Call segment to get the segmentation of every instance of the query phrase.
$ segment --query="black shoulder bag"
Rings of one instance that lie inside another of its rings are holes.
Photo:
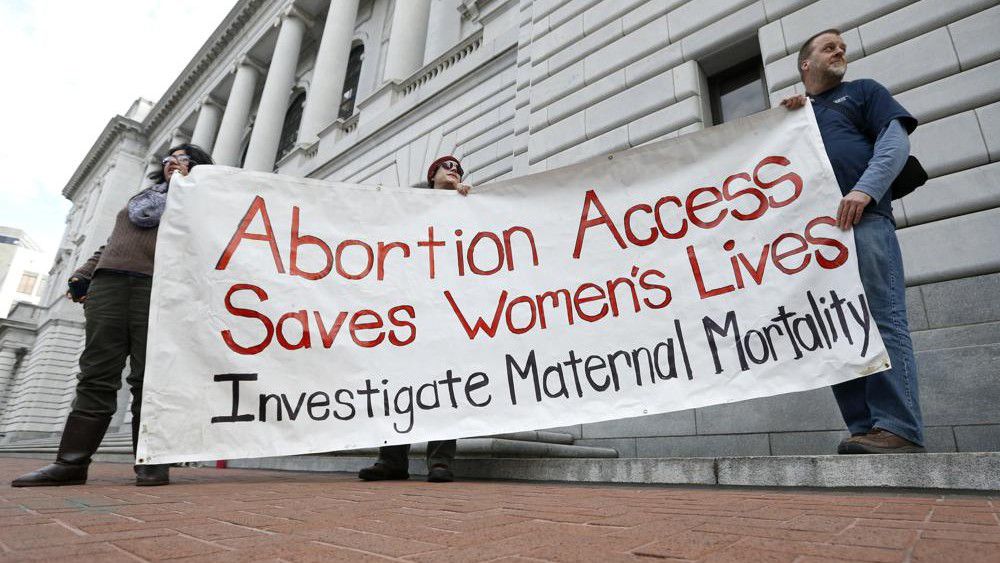
[[[917,158],[910,154],[907,159],[905,165],[891,185],[892,200],[900,199],[926,183],[928,179],[928,175]],[[869,135],[860,118],[851,110],[843,106],[815,97],[809,97],[814,103],[838,112],[847,117],[857,130],[867,137],[874,144],[876,140]]]

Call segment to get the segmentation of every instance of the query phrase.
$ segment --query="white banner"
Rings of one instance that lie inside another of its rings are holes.
[[[836,228],[834,218],[840,195],[811,112],[779,109],[675,139],[587,161],[578,165],[477,187],[468,198],[449,191],[343,184],[204,166],[173,182],[157,245],[138,458],[145,463],[287,455],[529,430],[666,412],[823,387],[888,368],[888,359],[859,282],[852,235]]]

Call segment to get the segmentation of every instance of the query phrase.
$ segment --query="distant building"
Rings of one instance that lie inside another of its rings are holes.
[[[21,229],[0,226],[0,318],[5,318],[15,302],[38,304],[46,286],[48,265],[47,258],[41,248]]]
[[[220,164],[302,177],[369,184],[412,185],[420,180],[430,159],[447,152],[460,157],[474,185],[541,171],[694,131],[775,106],[785,96],[802,91],[795,63],[799,46],[811,34],[830,27],[842,28],[852,62],[846,78],[871,77],[886,85],[921,122],[910,141],[931,177],[929,184],[894,205],[907,274],[907,299],[920,373],[929,451],[1000,450],[1000,43],[1000,2],[985,0],[240,0],[158,102],[138,101],[125,115],[112,117],[62,192],[73,203],[48,287],[39,305],[19,304],[0,326],[0,432],[10,438],[60,431],[72,397],[83,334],[81,307],[63,298],[67,276],[105,242],[116,215],[168,147],[188,139],[208,149]],[[578,444],[616,448],[622,457],[806,454],[833,452],[845,429],[829,389],[570,428]],[[115,427],[128,420],[127,394],[123,391]]]

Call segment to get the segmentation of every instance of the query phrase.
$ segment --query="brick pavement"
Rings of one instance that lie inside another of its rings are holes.
[[[824,561],[1000,561],[1000,496],[821,492],[649,486],[607,486],[473,481],[431,485],[423,481],[363,483],[349,475],[181,468],[172,470],[172,486],[140,489],[131,485],[132,467],[123,464],[95,463],[87,486],[17,489],[8,486],[10,478],[41,465],[37,459],[0,458],[0,561],[133,561],[179,559],[186,561],[397,561],[420,562],[463,561],[762,561],[809,563]]]

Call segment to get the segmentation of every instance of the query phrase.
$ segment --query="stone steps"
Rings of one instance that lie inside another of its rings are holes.
[[[58,449],[60,438],[57,436],[43,439],[24,440],[0,445],[0,453],[16,452],[31,453],[55,453]],[[104,453],[131,453],[132,447],[130,433],[116,433],[106,435],[98,451]]]
[[[574,443],[573,435],[566,432],[550,431],[524,431],[493,435],[487,437],[515,440],[530,441],[570,445]],[[0,451],[21,446],[40,446],[45,445],[58,446],[59,436],[51,436],[45,438],[20,440],[6,444],[0,444]],[[130,434],[126,431],[116,433],[107,433],[101,445],[130,441]]]
[[[490,452],[485,443],[465,445],[460,439],[458,457],[453,466],[459,478],[590,483],[819,488],[856,489],[915,489],[957,491],[1000,491],[1000,452],[881,455],[732,457],[702,458],[537,458],[489,457],[502,451],[502,446]],[[355,472],[373,462],[374,452],[370,455],[329,454],[234,460],[227,462],[230,468],[263,469],[316,472]],[[132,454],[109,451],[95,456],[98,461],[132,463]],[[414,447],[409,473],[416,476],[427,474],[421,456]],[[17,452],[0,451],[0,456],[50,458],[53,453]]]
[[[574,438],[570,433],[547,431],[525,431],[478,438],[462,439],[458,441],[459,454],[489,457],[594,457],[598,458],[617,457],[619,452],[611,448],[574,445]],[[50,437],[42,439],[24,440],[0,445],[0,452],[45,453],[58,451],[59,437]],[[117,454],[122,453],[131,453],[131,435],[127,433],[115,433],[106,435],[97,453]],[[373,456],[377,454],[377,447],[332,452],[323,455],[344,456]],[[412,453],[422,455],[426,454],[426,444],[422,443],[413,445]]]
[[[456,474],[466,478],[510,480],[638,484],[749,486],[758,487],[879,488],[991,491],[1000,491],[1000,452],[931,454],[791,456],[691,458],[539,459],[490,459],[474,458],[456,459],[454,466]],[[355,471],[371,463],[371,458],[342,458],[322,456],[294,456],[282,458],[266,458],[230,461],[228,467],[308,471]],[[423,462],[411,458],[410,473],[417,475],[427,474]]]
[[[1000,452],[976,453],[943,453],[902,455],[711,457],[618,458],[618,452],[610,448],[575,445],[572,435],[560,432],[534,431],[459,440],[454,470],[463,478],[513,480],[637,484],[752,486],[763,487],[870,488],[888,488],[993,491],[1000,491]],[[227,467],[236,468],[321,472],[354,472],[372,463],[378,453],[376,448],[309,455],[230,460]],[[0,456],[52,458],[58,447],[58,438],[17,442],[0,446]],[[131,439],[128,433],[107,435],[95,460],[132,463]],[[424,462],[426,444],[415,444],[411,452],[411,475],[427,474]]]

